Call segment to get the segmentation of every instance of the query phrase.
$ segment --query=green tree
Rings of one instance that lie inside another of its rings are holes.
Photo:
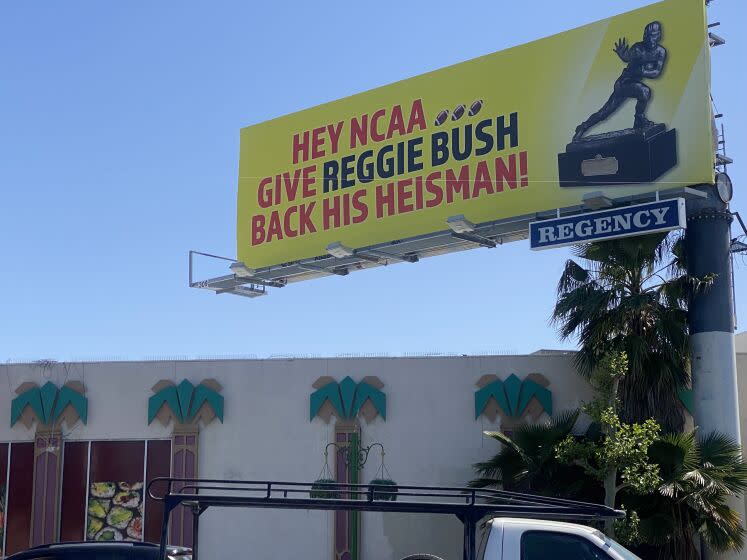
[[[605,432],[600,439],[587,438],[580,440],[569,436],[556,447],[556,456],[559,461],[580,466],[584,469],[585,473],[603,485],[605,506],[616,507],[618,491],[628,489],[636,493],[645,494],[655,491],[660,482],[658,465],[649,460],[648,453],[649,446],[654,442],[659,433],[659,426],[652,418],[642,423],[627,424],[622,423],[612,407],[601,412],[599,422]],[[605,520],[605,532],[611,537],[615,538],[615,530],[613,520]]]
[[[715,432],[699,437],[693,432],[664,435],[650,446],[649,458],[658,465],[662,481],[655,492],[644,496],[626,492],[620,495],[626,506],[635,510],[640,517],[639,534],[644,541],[659,548],[659,556],[688,560],[697,560],[700,556],[695,540],[696,534],[713,550],[721,552],[743,548],[745,532],[737,512],[730,508],[728,503],[730,499],[740,499],[747,488],[747,464],[743,461],[740,446],[728,437]]]
[[[593,429],[589,430],[585,438],[567,437],[556,448],[556,457],[560,461],[581,466],[587,475],[602,484],[604,491],[604,503],[609,507],[617,507],[617,493],[626,488],[642,494],[655,490],[659,482],[658,467],[648,459],[648,449],[658,436],[661,427],[651,418],[642,423],[629,424],[621,422],[618,413],[619,402],[617,397],[619,386],[627,374],[629,367],[626,353],[617,352],[605,355],[590,377],[590,382],[595,390],[595,398],[581,409],[591,417]],[[616,528],[612,520],[607,520],[604,527],[607,534],[614,537]]]
[[[495,487],[518,491],[523,491],[547,495],[582,498],[597,501],[601,497],[597,484],[587,476],[580,466],[564,464],[556,458],[555,447],[570,435],[579,415],[579,411],[568,411],[557,415],[545,423],[531,424],[520,426],[510,435],[497,431],[486,431],[485,434],[502,444],[500,450],[487,461],[474,464],[473,467],[479,477],[468,484],[472,487]]]
[[[628,370],[619,387],[621,420],[628,423],[643,422],[652,417],[667,431],[681,431],[684,425],[684,414],[677,394],[680,389],[689,385],[689,344],[687,322],[687,301],[692,290],[707,286],[713,278],[695,279],[684,272],[684,242],[661,233],[607,241],[580,246],[574,252],[581,262],[572,259],[567,262],[557,287],[558,297],[552,316],[562,338],[576,337],[581,345],[574,361],[581,374],[589,378],[604,356],[623,351],[628,357]]]

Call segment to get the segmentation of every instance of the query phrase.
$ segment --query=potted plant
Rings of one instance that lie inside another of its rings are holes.
[[[369,484],[369,486],[373,492],[373,499],[375,500],[396,501],[398,491],[398,487],[395,481],[387,478],[374,478]]]
[[[327,499],[340,499],[340,493],[336,481],[330,478],[319,478],[311,485],[310,498]]]

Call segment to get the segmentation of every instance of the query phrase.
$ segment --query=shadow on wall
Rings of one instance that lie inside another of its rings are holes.
[[[463,525],[455,516],[445,515],[434,515],[403,513],[385,513],[383,517],[383,530],[384,536],[388,541],[394,554],[393,558],[398,559],[416,553],[428,553],[449,559],[462,557],[463,535]]]

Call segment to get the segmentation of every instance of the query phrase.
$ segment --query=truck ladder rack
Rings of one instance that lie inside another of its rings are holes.
[[[329,483],[320,488],[312,483],[178,478],[160,477],[150,481],[147,490],[150,498],[165,503],[160,543],[162,559],[165,551],[171,512],[179,505],[189,508],[193,514],[193,560],[198,559],[198,532],[200,515],[210,507],[230,507],[317,510],[424,513],[456,515],[464,525],[464,560],[475,560],[475,532],[477,523],[486,516],[574,520],[596,520],[624,517],[624,512],[601,505],[571,500],[500,490],[477,488],[415,486],[397,485],[396,496],[387,487],[365,484]],[[310,497],[321,492],[330,497]]]

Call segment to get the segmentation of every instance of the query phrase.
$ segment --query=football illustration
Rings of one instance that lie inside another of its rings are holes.
[[[471,116],[475,116],[481,110],[483,102],[482,100],[475,100],[471,105],[468,114],[471,118]]]
[[[465,104],[461,104],[454,108],[454,109],[452,113],[452,120],[455,121],[459,119],[464,115],[465,111]]]
[[[440,126],[442,124],[447,120],[449,112],[448,110],[444,109],[438,113],[436,118],[435,120],[435,124],[436,126]]]

